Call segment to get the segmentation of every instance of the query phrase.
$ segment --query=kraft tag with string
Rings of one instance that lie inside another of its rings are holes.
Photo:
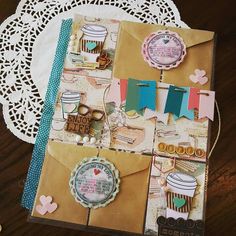
[[[140,91],[140,86],[136,85],[141,82],[139,81],[141,80],[137,80],[129,78],[128,81],[127,93],[126,100],[126,105],[125,110],[126,112],[134,110],[138,112],[139,110]]]
[[[180,88],[175,86],[170,85],[169,87],[167,99],[166,101],[164,113],[172,113],[177,116],[179,117],[181,108],[182,101],[184,92],[183,93],[183,89]]]
[[[189,99],[188,108],[189,110],[194,109],[199,109],[199,100],[200,96],[199,95],[200,89],[198,88],[192,88],[191,86],[189,94]]]
[[[193,109],[189,110],[188,107],[190,92],[190,88],[188,87],[181,87],[181,88],[186,91],[183,94],[181,106],[179,116],[174,115],[174,118],[175,120],[179,118],[184,116],[185,117],[191,120],[194,120],[194,111]]]
[[[139,92],[140,92],[139,96],[139,100],[138,109],[141,110],[145,108],[151,109],[151,110],[155,111],[156,109],[156,90],[157,84],[156,86],[156,81],[140,81],[139,84],[140,84],[140,88]]]
[[[206,117],[207,117],[213,121],[214,119],[214,109],[215,97],[215,93],[214,91],[200,90],[199,99],[199,119]]]

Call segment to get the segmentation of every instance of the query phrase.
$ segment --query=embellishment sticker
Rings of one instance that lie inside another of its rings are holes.
[[[119,176],[119,172],[112,163],[108,162],[106,159],[98,157],[93,157],[91,158],[86,158],[80,163],[75,167],[71,174],[70,182],[69,183],[72,195],[74,196],[75,200],[85,207],[89,208],[93,208],[95,209],[100,207],[104,207],[115,199],[116,196],[119,191],[119,187],[120,181]]]
[[[177,67],[183,60],[186,54],[186,46],[184,43],[183,39],[176,33],[171,31],[165,30],[160,30],[150,35],[145,39],[143,44],[142,47],[142,54],[144,58],[145,61],[152,67],[159,69],[169,70],[169,69]]]

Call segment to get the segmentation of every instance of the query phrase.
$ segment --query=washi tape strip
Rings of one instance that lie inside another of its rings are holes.
[[[21,203],[23,207],[32,210],[33,208],[34,202],[39,181],[47,144],[53,115],[59,86],[64,64],[64,59],[67,51],[71,30],[72,22],[72,18],[67,20],[63,20],[62,23],[57,47],[54,61],[50,77],[47,91],[45,99],[43,111],[38,132],[35,143],[31,161],[25,185]]]
[[[142,47],[142,54],[145,61],[152,67],[159,69],[169,70],[169,69],[177,67],[183,60],[186,54],[186,45],[185,45],[183,40],[177,33],[167,30],[162,30],[155,32],[150,35],[145,39],[143,44]]]
[[[73,171],[71,173],[71,177],[69,182],[70,190],[76,201],[86,208],[91,208],[95,209],[100,207],[104,207],[114,200],[119,191],[120,180],[119,177],[119,172],[112,163],[103,158],[98,157],[84,158],[81,163],[77,164]]]

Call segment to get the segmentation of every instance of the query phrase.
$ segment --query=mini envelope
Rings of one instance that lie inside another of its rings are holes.
[[[211,89],[211,82],[213,62],[214,46],[214,40],[215,36],[213,32],[188,29],[182,29],[164,26],[121,21],[119,35],[113,70],[113,76],[117,78],[124,79],[133,78],[143,80],[153,80],[160,81],[161,75],[162,72],[162,82],[173,84],[177,86],[191,86],[198,87],[202,89]],[[183,39],[187,53],[182,62],[178,67],[168,70],[164,70],[162,71],[156,68],[151,67],[144,59],[142,53],[142,45],[144,41],[150,34],[158,31],[159,30],[168,30],[176,33]],[[190,74],[194,74],[195,69],[205,70],[209,80],[205,85],[195,84],[189,78]]]
[[[97,155],[98,150],[94,148],[58,143],[54,141],[49,141],[39,184],[36,196],[35,204],[31,216],[44,218],[82,225],[86,225],[100,227],[104,228],[137,233],[142,233],[143,231],[148,189],[149,175],[151,163],[151,157],[147,156],[104,149],[100,149],[99,157],[103,157],[112,163],[119,170],[121,183],[120,184],[120,190],[114,201],[104,208],[92,209],[85,208],[74,200],[74,198],[70,192],[69,183],[70,174],[74,167],[86,157],[91,157]],[[54,201],[58,204],[58,208],[54,213],[41,216],[36,210],[36,205],[39,204],[39,199],[41,195],[48,195],[52,196]]]

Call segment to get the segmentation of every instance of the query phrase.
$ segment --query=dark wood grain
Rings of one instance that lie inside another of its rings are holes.
[[[236,37],[236,13],[234,5],[235,0],[221,1],[199,0],[195,1],[185,0],[174,0],[177,6],[184,22],[192,28],[204,29],[214,31],[218,34],[217,51],[215,69],[215,83],[216,97],[220,107],[222,119],[222,130],[219,142],[214,151],[210,161],[210,166],[208,190],[208,196],[206,216],[206,236],[231,236],[236,235],[236,224],[235,220],[236,212],[236,155],[235,157],[236,149],[236,109]],[[0,210],[0,223],[3,228],[1,235],[15,235],[19,236],[24,235],[68,235],[95,236],[99,234],[85,233],[76,231],[37,224],[27,223],[27,211],[20,206],[20,201],[23,189],[23,186],[30,160],[33,146],[18,139],[6,128],[2,113],[2,107],[0,107]],[[0,22],[12,14],[13,14],[19,1],[17,0],[0,0]],[[212,130],[212,143],[217,131],[217,122],[214,122]]]

